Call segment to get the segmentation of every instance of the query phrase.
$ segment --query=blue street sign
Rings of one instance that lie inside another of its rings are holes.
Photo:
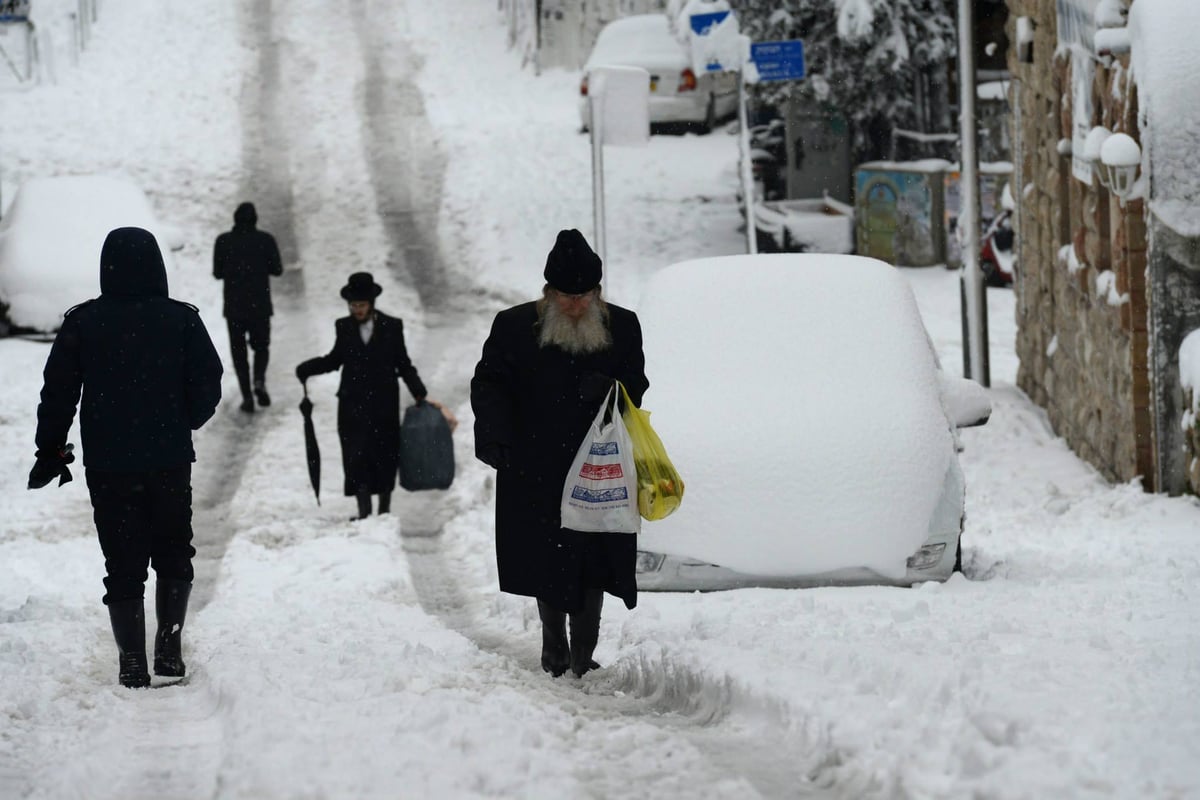
[[[0,23],[27,23],[30,12],[30,0],[0,0]]]
[[[692,30],[698,35],[707,35],[712,27],[716,26],[730,14],[729,10],[708,13],[691,15],[689,19]]]
[[[805,64],[802,40],[788,40],[784,41],[751,43],[751,58],[757,69],[761,81],[799,80],[805,78]]]

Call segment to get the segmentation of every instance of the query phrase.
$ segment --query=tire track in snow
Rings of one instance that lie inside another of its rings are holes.
[[[275,234],[285,266],[284,275],[273,279],[272,292],[276,314],[272,321],[271,361],[276,366],[268,371],[268,389],[282,381],[281,364],[296,364],[309,339],[304,319],[304,279],[295,262],[299,261],[281,84],[283,47],[272,31],[272,3],[261,1],[241,8],[241,21],[247,40],[257,42],[258,64],[244,77],[240,102],[244,130],[240,198],[254,203],[265,228]],[[129,712],[122,718],[107,720],[93,740],[114,743],[95,752],[121,762],[114,785],[104,787],[103,796],[152,800],[219,797],[223,749],[222,700],[202,672],[193,667],[186,684],[136,692],[123,707]],[[246,467],[271,426],[293,422],[276,406],[248,414],[225,402],[196,442],[197,466],[193,471],[195,578],[189,611],[191,619],[213,599],[221,563],[236,529],[229,507],[239,488]],[[77,777],[65,785],[88,786],[89,768],[86,759],[68,771]],[[148,618],[148,639],[153,639],[153,620]],[[220,354],[227,369],[231,369],[227,353]]]
[[[460,510],[450,506],[442,492],[407,493],[397,505],[412,580],[423,608],[482,649],[508,658],[514,665],[513,683],[535,703],[556,702],[571,708],[586,722],[578,736],[583,747],[595,732],[633,723],[655,726],[661,735],[704,753],[712,774],[695,776],[695,797],[732,783],[766,797],[813,797],[796,759],[788,753],[789,735],[770,715],[759,714],[753,725],[735,711],[734,692],[701,676],[676,669],[615,670],[614,679],[580,684],[569,679],[553,681],[541,672],[535,633],[518,641],[473,609],[461,589],[453,558],[443,551],[441,536],[444,525]],[[412,78],[421,64],[404,39],[381,41],[378,32],[387,28],[372,25],[363,0],[356,1],[350,9],[365,58],[365,79],[360,91],[365,143],[373,188],[391,248],[388,266],[416,291],[424,308],[428,348],[439,363],[457,365],[456,374],[446,375],[445,386],[454,388],[442,399],[452,406],[465,401],[470,367],[475,362],[492,313],[505,303],[502,299],[462,291],[461,281],[451,290],[436,238],[443,168],[419,90]],[[587,779],[594,788],[619,779],[601,769]],[[613,785],[610,792],[597,787],[599,796],[618,795],[629,788]],[[400,61],[385,70],[382,53]],[[653,796],[652,786],[640,788]]]

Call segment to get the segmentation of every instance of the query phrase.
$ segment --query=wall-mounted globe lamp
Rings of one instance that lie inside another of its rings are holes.
[[[1112,192],[1123,201],[1131,197],[1141,162],[1142,154],[1139,144],[1130,136],[1123,133],[1115,133],[1106,139],[1100,149],[1100,160],[1102,164],[1102,172],[1107,176],[1107,184]]]

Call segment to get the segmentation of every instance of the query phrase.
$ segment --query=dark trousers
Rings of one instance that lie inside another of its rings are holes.
[[[253,378],[255,386],[265,384],[265,378],[269,357],[270,331],[270,317],[264,317],[256,319],[226,319],[231,351],[232,361],[242,394],[246,398],[251,397],[250,369],[247,350],[247,338],[254,353]]]
[[[88,468],[85,472],[94,512],[94,519],[106,568],[104,604],[144,597],[144,585],[148,575],[147,567],[152,565],[159,578],[170,578],[190,583],[194,576],[191,560],[196,551],[192,546],[190,464],[166,470],[140,472],[110,472]]]

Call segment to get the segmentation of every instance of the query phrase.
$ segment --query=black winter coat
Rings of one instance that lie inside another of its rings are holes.
[[[169,298],[163,258],[152,235],[140,229],[126,228],[111,232],[105,244],[100,276],[101,296],[68,311],[46,361],[36,437],[38,450],[58,449],[65,445],[78,403],[84,465],[90,468],[113,471],[150,471],[186,465],[196,460],[190,435],[212,416],[220,400],[222,365],[196,308]]]
[[[302,362],[297,368],[297,376],[304,380],[313,375],[341,369],[338,415],[338,429],[345,477],[344,494],[352,497],[360,488],[374,494],[392,491],[396,481],[399,455],[400,399],[397,377],[402,378],[415,400],[420,401],[426,397],[426,389],[407,353],[401,320],[375,310],[373,334],[368,344],[363,343],[358,322],[350,315],[335,322],[335,343],[329,354]]]
[[[594,371],[622,381],[637,406],[649,385],[645,375],[641,328],[635,313],[609,303],[612,348],[596,353],[573,356],[556,347],[539,348],[537,305],[531,302],[502,311],[496,317],[471,383],[477,457],[497,467],[496,544],[500,589],[505,592],[536,597],[565,612],[581,610],[585,588],[600,588],[622,599],[629,608],[636,606],[636,535],[624,533],[584,533],[561,528],[560,505],[564,482],[579,447],[598,410],[600,398],[584,400],[580,393],[582,377]],[[507,463],[497,463],[500,452],[507,452]]]
[[[224,317],[238,320],[254,320],[270,317],[273,313],[269,277],[282,275],[282,261],[275,239],[270,233],[256,229],[254,222],[238,220],[232,230],[219,235],[215,241],[213,253],[213,274],[216,279],[224,281]]]

